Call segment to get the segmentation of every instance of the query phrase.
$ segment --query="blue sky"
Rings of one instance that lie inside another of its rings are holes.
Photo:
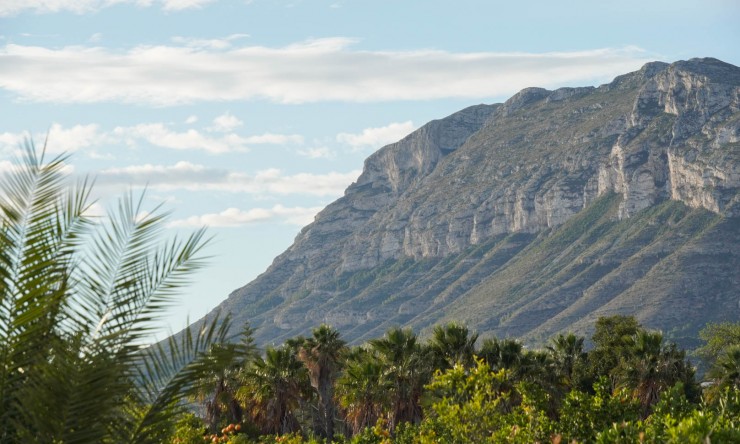
[[[7,167],[26,134],[41,143],[48,131],[51,151],[73,153],[71,175],[96,175],[100,208],[128,189],[140,190],[148,183],[148,206],[164,203],[172,212],[170,230],[176,232],[207,224],[216,239],[207,252],[214,257],[167,319],[167,327],[175,331],[212,309],[230,293],[261,273],[323,206],[336,199],[359,174],[365,157],[385,144],[396,141],[428,121],[473,104],[502,102],[521,88],[598,85],[653,60],[672,61],[709,55],[740,66],[740,2],[729,0],[680,1],[463,1],[101,0],[0,0],[0,171]]]

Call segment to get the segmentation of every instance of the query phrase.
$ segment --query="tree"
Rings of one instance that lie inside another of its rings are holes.
[[[67,182],[63,155],[47,162],[28,141],[23,161],[2,179],[0,198],[0,442],[159,442],[172,417],[181,411],[180,402],[193,390],[192,382],[213,369],[209,354],[212,344],[223,342],[228,324],[203,323],[195,336],[189,328],[179,338],[143,351],[141,347],[180,288],[203,263],[200,253],[206,242],[202,229],[183,240],[176,237],[162,244],[159,240],[167,218],[157,209],[142,217],[142,200],[135,201],[130,194],[121,200],[117,209],[99,220],[89,215],[92,187],[87,179],[72,186]]]
[[[632,338],[641,328],[635,318],[631,316],[615,315],[607,317],[600,317],[595,324],[595,331],[592,337],[594,347],[588,354],[589,372],[592,379],[597,380],[603,376],[608,377],[610,381],[612,390],[616,388],[616,377],[613,373],[623,358],[629,355]]]
[[[416,424],[422,420],[422,412],[420,401],[424,386],[429,381],[432,371],[428,354],[417,341],[416,335],[409,329],[391,328],[386,333],[385,337],[370,341],[370,345],[380,358],[385,370],[385,376],[392,386],[392,390],[388,393],[391,399],[391,411],[389,416],[390,429],[394,430],[399,422],[409,422]]]
[[[724,350],[713,364],[707,375],[715,381],[717,388],[721,388],[730,387],[740,391],[740,345],[734,345]]]
[[[337,381],[337,392],[339,403],[344,412],[354,435],[358,434],[367,427],[373,426],[389,407],[389,399],[388,395],[393,389],[392,381],[386,377],[385,368],[379,357],[363,349],[358,349],[352,353],[348,359],[343,373]]]
[[[321,326],[313,330],[313,336],[305,340],[300,348],[298,356],[308,370],[312,387],[317,391],[319,403],[319,417],[322,429],[320,434],[332,441],[334,434],[335,407],[334,402],[334,384],[341,365],[341,358],[346,349],[346,343],[340,339],[340,332],[323,323]]]
[[[695,351],[695,355],[699,357],[705,369],[710,367],[718,358],[730,348],[736,346],[740,346],[740,322],[731,323],[729,322],[711,323],[706,325],[699,333],[700,338],[705,341],[704,345]]]
[[[474,364],[475,344],[479,334],[470,334],[468,327],[454,323],[449,323],[444,326],[435,326],[432,337],[429,345],[435,358],[436,367],[441,370],[445,370],[451,368],[456,364],[460,364],[466,367],[470,367]]]
[[[251,418],[263,434],[280,434],[291,433],[300,431],[300,425],[295,415],[295,411],[299,406],[302,399],[310,397],[310,385],[307,370],[298,359],[293,349],[285,345],[276,349],[271,347],[266,348],[264,358],[257,359],[252,365],[245,368],[242,375],[243,386],[237,391],[237,396],[246,406]]]
[[[660,399],[660,393],[679,382],[684,384],[687,396],[693,397],[696,385],[693,379],[693,368],[685,359],[685,352],[678,350],[674,343],[663,347],[663,338],[661,332],[652,332],[641,330],[632,337],[630,347],[631,352],[629,356],[623,358],[615,373],[618,379],[618,385],[632,390],[634,397],[641,403],[644,418],[648,415],[652,406]]]
[[[221,420],[225,414],[228,423],[238,423],[242,421],[243,411],[236,397],[236,393],[240,385],[239,376],[240,370],[252,364],[259,356],[254,340],[252,327],[247,322],[242,329],[239,342],[235,343],[222,344],[218,346],[218,351],[212,354],[211,359],[221,361],[214,364],[214,372],[197,382],[197,391],[196,398],[204,402],[206,413],[205,421],[211,433],[217,433]]]
[[[583,366],[586,361],[587,354],[583,351],[584,345],[584,338],[575,336],[572,332],[566,335],[560,334],[552,340],[552,345],[546,347],[551,354],[555,362],[557,374],[567,389],[571,389],[578,386],[575,375],[578,366]]]
[[[497,371],[502,369],[506,370],[512,375],[518,372],[522,358],[523,345],[514,339],[506,339],[500,340],[496,338],[484,340],[478,355],[493,369]]]

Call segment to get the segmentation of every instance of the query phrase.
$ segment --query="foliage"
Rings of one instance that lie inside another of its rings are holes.
[[[245,404],[252,421],[259,427],[263,434],[290,433],[299,431],[301,427],[295,414],[302,400],[310,397],[310,386],[307,370],[298,359],[293,348],[283,346],[276,349],[269,347],[265,350],[265,356],[257,360],[250,366],[244,369],[242,375],[243,386],[237,392],[238,399]]]
[[[340,332],[325,324],[313,330],[313,336],[304,340],[297,355],[308,371],[311,385],[316,391],[318,399],[318,418],[321,428],[318,432],[322,436],[331,440],[334,435],[335,409],[334,396],[334,389],[335,381],[341,368],[343,354],[347,348],[344,341],[340,339]]]
[[[542,412],[536,412],[527,404],[515,405],[520,398],[511,381],[507,379],[505,370],[493,371],[484,361],[479,360],[476,366],[467,371],[460,364],[443,373],[438,373],[428,388],[433,394],[436,400],[431,407],[430,415],[420,426],[418,442],[424,443],[441,442],[468,443],[501,442],[534,442],[538,433],[548,429],[549,421]]]
[[[711,323],[699,332],[699,337],[707,343],[695,351],[696,355],[708,362],[716,361],[722,353],[734,346],[740,346],[740,322],[732,323],[728,322],[722,323]]]
[[[61,442],[68,443],[161,442],[182,409],[181,401],[190,394],[196,380],[215,369],[209,355],[213,344],[224,342],[227,324],[217,319],[202,325],[197,333],[189,329],[167,343],[143,351],[141,343],[148,338],[180,287],[187,283],[192,273],[204,264],[201,251],[206,242],[202,229],[184,239],[176,237],[161,243],[167,215],[160,210],[143,213],[142,202],[129,195],[121,199],[117,208],[101,219],[90,216],[92,185],[86,179],[74,185],[68,184],[63,156],[46,161],[30,142],[26,144],[24,158],[2,179],[0,198],[0,442]]]
[[[475,346],[478,336],[477,334],[471,334],[467,327],[454,323],[449,323],[444,326],[436,326],[433,330],[433,335],[430,341],[429,345],[435,360],[437,368],[446,369],[453,367],[456,363],[468,367],[472,366],[474,362]]]
[[[620,390],[612,395],[607,379],[603,377],[594,385],[594,394],[574,390],[568,393],[563,401],[560,413],[559,430],[567,442],[574,440],[579,442],[592,439],[598,431],[606,429],[615,423],[636,420],[639,415],[639,403],[630,397],[626,390]]]

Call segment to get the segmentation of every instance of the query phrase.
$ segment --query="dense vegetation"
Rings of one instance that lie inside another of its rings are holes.
[[[203,231],[160,244],[165,217],[159,212],[142,213],[139,203],[129,196],[109,216],[99,219],[89,215],[91,187],[86,181],[68,188],[62,157],[46,162],[29,146],[24,163],[4,178],[0,194],[0,443],[151,443],[350,442],[354,443],[617,442],[740,442],[740,324],[710,324],[701,335],[707,344],[697,353],[708,365],[706,388],[701,389],[684,351],[664,341],[661,333],[643,329],[632,317],[615,316],[598,319],[588,352],[583,337],[559,335],[543,350],[528,350],[514,339],[480,338],[463,326],[454,323],[436,327],[428,340],[422,341],[409,329],[393,328],[362,346],[348,347],[337,330],[322,324],[308,338],[296,337],[275,348],[257,351],[250,327],[243,330],[239,341],[227,342],[228,319],[216,319],[196,332],[186,331],[176,340],[146,349],[141,345],[178,289],[202,262]]]
[[[191,414],[182,417],[172,438],[172,443],[224,442],[228,443],[271,442],[322,442],[332,436],[334,441],[355,443],[612,442],[740,442],[740,323],[709,325],[702,334],[707,343],[698,353],[711,363],[703,390],[697,382],[695,371],[685,352],[671,343],[665,343],[661,333],[644,329],[631,316],[600,317],[592,337],[593,347],[586,352],[583,338],[570,334],[558,336],[543,350],[526,350],[514,339],[485,339],[476,347],[478,337],[459,324],[438,325],[427,342],[423,342],[409,329],[391,328],[384,336],[357,347],[346,347],[336,330],[324,325],[315,329],[311,338],[294,338],[277,348],[267,348],[261,357],[251,347],[231,373],[203,381],[207,414],[204,421]],[[244,343],[250,343],[250,331],[244,331]]]

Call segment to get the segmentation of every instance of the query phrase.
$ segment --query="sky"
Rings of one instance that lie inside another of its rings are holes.
[[[214,238],[206,252],[211,258],[167,316],[163,331],[177,331],[214,308],[232,292],[260,275],[322,208],[339,197],[361,172],[364,159],[379,148],[400,139],[427,122],[474,104],[502,102],[522,88],[599,85],[654,60],[669,62],[697,57],[713,57],[740,66],[740,2],[733,0],[509,1],[261,0],[0,0],[0,172],[8,168],[26,137],[41,145],[47,137],[49,153],[71,153],[69,175],[96,177],[96,210],[102,211],[124,193],[146,191],[146,208],[162,205],[172,212],[167,230],[181,235],[205,225]]]

